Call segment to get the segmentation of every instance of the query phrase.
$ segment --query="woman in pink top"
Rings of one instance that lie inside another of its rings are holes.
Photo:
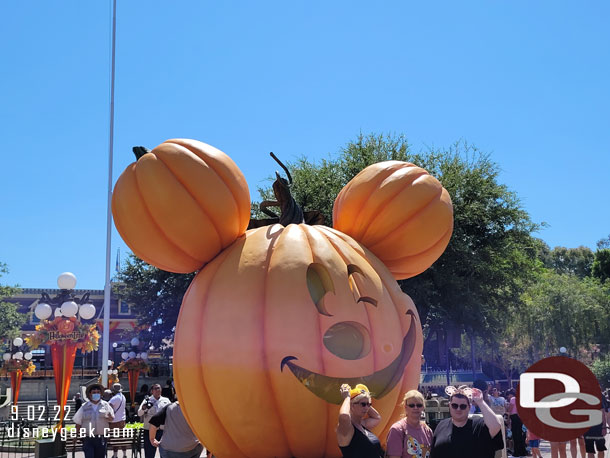
[[[417,390],[410,390],[405,395],[403,399],[403,404],[405,408],[405,417],[393,424],[388,434],[386,456],[389,458],[427,458],[429,455],[433,432],[421,419],[425,404],[424,396]]]

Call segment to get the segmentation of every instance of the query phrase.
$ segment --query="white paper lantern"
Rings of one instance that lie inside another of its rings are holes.
[[[3,356],[3,360],[6,361],[10,360],[12,357],[13,356],[9,353],[4,353]]]
[[[129,354],[126,352],[122,352],[121,356],[123,360],[127,360],[129,358]]]
[[[87,320],[92,318],[95,316],[96,310],[94,305],[89,303],[88,303],[81,305],[79,309],[79,314],[81,318]]]
[[[62,311],[61,313],[60,307],[56,307],[54,311],[54,316],[57,317],[61,317],[62,315]]]
[[[117,369],[113,369],[112,372],[113,374],[117,375],[118,374],[118,370]]]
[[[144,360],[145,360],[149,357],[148,356],[146,352],[144,352],[140,354],[140,357]]]
[[[133,352],[129,352],[129,358],[134,358],[136,357],[136,353],[132,351]]]
[[[24,358],[27,360],[31,360],[33,356],[31,352],[27,352],[24,354]]]
[[[63,316],[70,317],[75,316],[77,313],[79,308],[77,303],[73,301],[65,301],[61,306],[61,312]]]
[[[134,346],[134,347],[139,345],[139,343],[140,343],[138,338],[136,337],[135,337],[131,339],[131,345]]]
[[[73,273],[69,272],[65,272],[60,274],[57,280],[58,287],[61,289],[66,289],[70,290],[75,288],[77,281],[76,277]]]
[[[112,366],[114,363],[114,361],[110,360],[108,360],[108,366]]]
[[[22,360],[23,358],[23,352],[16,352],[14,356],[14,358],[18,360]]]
[[[563,354],[567,352],[567,351],[566,347],[562,347],[564,346],[560,347],[559,351]]]
[[[17,347],[21,346],[23,343],[23,339],[20,337],[16,337],[13,341],[13,345]]]
[[[46,303],[39,303],[36,307],[34,312],[36,317],[41,320],[44,320],[48,318],[52,315],[53,311],[50,305]]]

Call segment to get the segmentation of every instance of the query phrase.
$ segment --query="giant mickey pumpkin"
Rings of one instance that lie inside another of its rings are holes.
[[[173,360],[176,386],[183,410],[191,426],[202,442],[219,457],[307,457],[340,456],[335,434],[340,399],[339,385],[365,383],[371,390],[375,407],[383,418],[375,433],[384,441],[390,425],[401,415],[400,395],[419,384],[422,343],[421,325],[415,306],[394,280],[403,268],[391,273],[381,260],[363,244],[343,232],[324,226],[312,226],[298,222],[271,225],[248,230],[223,249],[197,274],[184,297],[176,329]],[[451,204],[441,192],[434,198],[444,200],[430,220],[446,229],[433,231],[445,237],[452,224]],[[156,260],[157,245],[139,244],[139,252],[148,259]],[[361,178],[345,187],[353,193],[370,182]],[[198,192],[214,196],[215,190],[210,183],[200,182]],[[383,185],[379,183],[366,191],[373,200]],[[419,212],[411,217],[431,218],[427,212]],[[403,188],[408,189],[414,180],[406,179]],[[346,225],[349,219],[346,212],[340,219]],[[426,231],[425,221],[419,226]]]

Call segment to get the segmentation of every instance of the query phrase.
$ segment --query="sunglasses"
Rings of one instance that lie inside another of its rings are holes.
[[[353,404],[358,405],[359,405],[363,407],[368,407],[372,405],[370,402],[357,402]]]
[[[415,404],[407,404],[408,407],[413,408],[417,407],[418,408],[422,408],[423,406],[423,404],[419,403]]]
[[[468,404],[463,404],[451,403],[450,405],[454,410],[458,410],[458,409],[462,410],[466,410],[468,408]]]

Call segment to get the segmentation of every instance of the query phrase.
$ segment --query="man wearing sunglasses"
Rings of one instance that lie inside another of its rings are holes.
[[[449,401],[449,407],[451,417],[443,420],[436,427],[432,441],[431,458],[493,458],[496,450],[500,450],[505,446],[501,432],[501,423],[489,406],[484,402],[482,392],[474,387],[472,394],[474,404],[480,408],[483,418],[469,418],[470,402],[468,396],[459,390],[452,394]]]

